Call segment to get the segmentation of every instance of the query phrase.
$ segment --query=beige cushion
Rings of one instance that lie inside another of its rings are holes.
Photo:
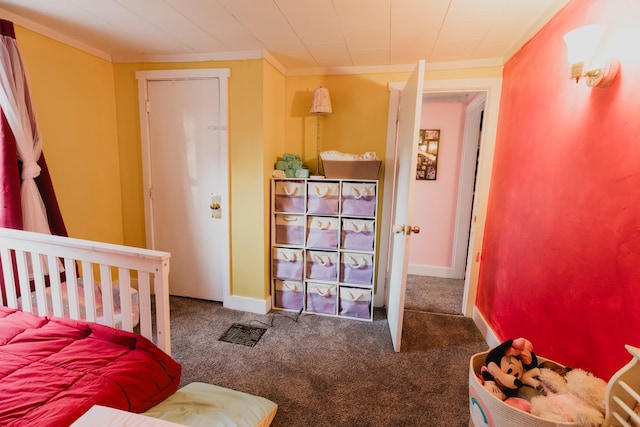
[[[270,425],[277,411],[277,405],[271,401],[265,398],[238,391],[209,384],[195,382],[185,386],[159,404],[145,412],[144,415],[192,427],[265,427]]]

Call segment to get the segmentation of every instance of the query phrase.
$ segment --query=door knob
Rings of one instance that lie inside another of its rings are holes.
[[[408,235],[415,234],[419,234],[420,232],[420,227],[418,226],[408,226],[396,224],[394,224],[392,228],[393,233],[398,234],[402,233]]]
[[[222,218],[222,214],[221,207],[222,199],[221,195],[217,194],[212,194],[211,199],[210,207],[212,218],[218,219]]]

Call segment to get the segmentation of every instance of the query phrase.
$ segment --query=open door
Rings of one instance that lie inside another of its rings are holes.
[[[419,232],[419,228],[411,225],[412,218],[413,198],[417,160],[417,154],[422,102],[423,84],[425,63],[421,60],[407,82],[400,95],[399,114],[396,149],[394,197],[395,203],[392,209],[390,245],[390,263],[386,286],[388,290],[387,309],[387,317],[395,352],[400,351],[402,331],[408,261],[409,235]]]

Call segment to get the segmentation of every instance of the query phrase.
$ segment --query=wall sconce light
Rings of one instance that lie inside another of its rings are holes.
[[[313,93],[310,106],[310,113],[315,113],[317,117],[317,164],[316,173],[320,175],[320,128],[319,115],[327,115],[332,113],[332,108],[328,88],[319,87],[314,90]]]
[[[605,29],[604,25],[594,24],[577,28],[565,34],[564,38],[567,48],[568,60],[571,66],[571,73],[570,78],[575,79],[577,84],[581,78],[585,78],[586,83],[588,87],[607,87],[615,78],[619,68],[619,62],[615,59],[607,63],[596,63],[594,60],[594,55],[598,46]]]

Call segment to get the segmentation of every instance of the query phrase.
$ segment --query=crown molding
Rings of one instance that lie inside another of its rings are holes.
[[[130,55],[113,55],[113,62],[120,63],[153,62],[159,63],[162,62],[192,62],[215,61],[246,60],[263,59],[265,53],[261,50],[248,50],[244,51],[224,52],[214,52],[190,54],[162,55],[148,55],[144,54]]]
[[[15,24],[67,45],[83,51],[97,57],[108,61],[113,62],[113,59],[111,55],[105,52],[87,44],[53,30],[47,27],[15,14],[0,8],[0,13],[4,19],[11,21]]]
[[[415,69],[416,63],[411,64],[368,66],[338,67],[327,67],[290,69],[285,72],[286,76],[337,75],[375,74],[386,73],[395,73],[410,72]],[[425,71],[447,70],[493,67],[500,67],[503,65],[502,58],[489,58],[485,59],[459,61],[443,62],[425,63]]]
[[[511,47],[507,53],[503,58],[503,63],[505,63],[511,59],[527,42],[533,38],[535,34],[549,22],[561,9],[565,7],[569,0],[556,0],[522,35]]]

